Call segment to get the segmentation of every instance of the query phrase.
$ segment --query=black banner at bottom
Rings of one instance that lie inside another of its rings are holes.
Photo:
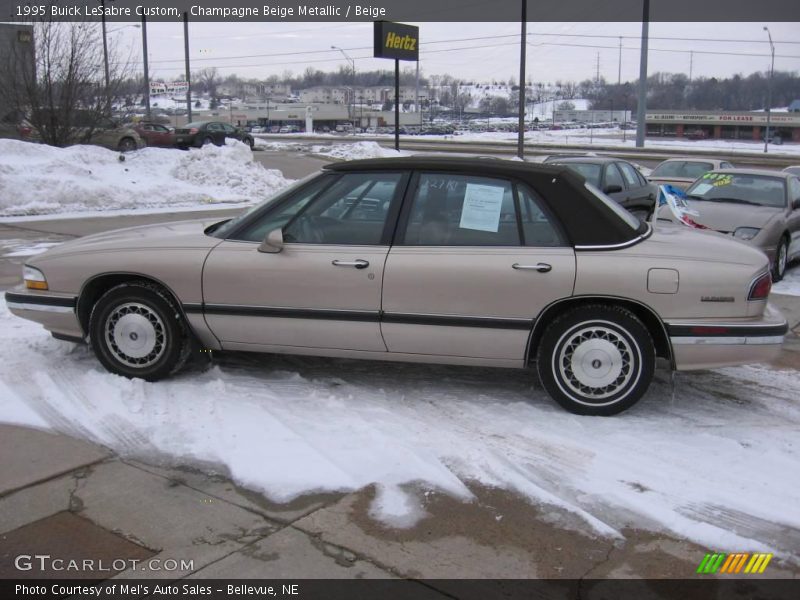
[[[135,600],[143,597],[164,600],[386,600],[551,600],[573,599],[578,600],[711,600],[795,600],[800,598],[800,580],[736,579],[709,578],[678,580],[467,580],[381,580],[269,579],[261,580],[183,579],[178,581],[117,579],[98,582],[78,579],[50,580],[0,580],[0,596],[3,600],[18,599],[54,600],[64,598],[79,600]]]

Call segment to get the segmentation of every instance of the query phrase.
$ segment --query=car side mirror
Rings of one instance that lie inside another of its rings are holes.
[[[622,187],[619,185],[609,185],[605,187],[603,191],[607,194],[612,193],[617,193],[622,191]]]
[[[796,199],[795,199],[792,204],[792,209],[795,210],[800,209],[800,198]]]
[[[270,253],[278,253],[282,251],[284,245],[282,232],[282,228],[277,228],[268,233],[258,249],[259,252]]]

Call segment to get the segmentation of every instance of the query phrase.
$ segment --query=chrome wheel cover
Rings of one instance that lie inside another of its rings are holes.
[[[641,355],[639,350],[631,338],[612,324],[604,321],[593,324],[582,323],[564,333],[558,341],[553,359],[557,382],[562,391],[576,401],[585,404],[595,406],[617,402],[624,396],[605,402],[609,398],[634,387],[640,376]]]
[[[106,319],[104,330],[106,346],[116,360],[130,367],[143,368],[151,365],[158,361],[165,352],[167,331],[160,317],[149,307],[136,301],[116,306]]]

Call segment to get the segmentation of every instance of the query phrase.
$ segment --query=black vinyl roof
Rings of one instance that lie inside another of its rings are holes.
[[[521,180],[530,185],[542,198],[564,227],[571,243],[578,246],[597,246],[618,245],[633,241],[647,228],[643,225],[639,230],[635,230],[599,198],[586,188],[584,177],[565,166],[551,163],[532,163],[485,157],[461,157],[418,155],[405,157],[355,160],[332,163],[325,166],[323,170],[341,173],[378,170],[430,170],[445,171],[468,175],[508,177]]]

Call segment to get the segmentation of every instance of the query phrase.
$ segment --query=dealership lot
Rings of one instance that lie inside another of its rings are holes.
[[[661,370],[646,397],[630,414],[609,420],[584,419],[563,413],[550,403],[533,373],[421,365],[392,366],[329,359],[264,357],[236,354],[220,357],[209,370],[198,369],[157,385],[125,380],[103,372],[86,349],[53,340],[37,326],[12,317],[3,307],[0,324],[9,343],[0,352],[6,403],[0,421],[45,428],[94,445],[71,445],[41,433],[7,429],[6,443],[29,444],[55,463],[23,480],[0,476],[1,531],[10,532],[67,509],[166,557],[194,557],[196,576],[358,576],[448,577],[470,572],[476,576],[523,577],[689,576],[707,550],[765,549],[777,553],[769,574],[777,577],[798,575],[800,527],[793,510],[800,498],[788,473],[796,467],[793,439],[800,422],[797,381],[800,267],[795,266],[772,293],[795,329],[776,364],[671,375]],[[0,225],[0,286],[16,285],[24,258],[73,237],[133,225],[211,216],[226,218],[242,209],[219,207],[211,210],[71,218],[6,219]],[[284,152],[255,152],[254,158],[294,179],[318,168],[322,159]],[[157,523],[173,522],[187,514],[185,532],[169,535]],[[207,528],[196,529],[201,513]]]

